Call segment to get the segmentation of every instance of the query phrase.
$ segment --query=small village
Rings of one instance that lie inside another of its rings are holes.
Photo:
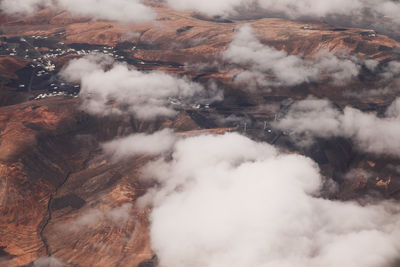
[[[10,38],[0,38],[0,56],[7,57],[13,57],[30,62],[24,68],[16,72],[18,79],[17,81],[11,81],[8,85],[15,88],[19,91],[25,91],[35,93],[32,100],[40,100],[52,97],[69,97],[78,98],[81,89],[79,84],[72,84],[64,80],[58,74],[57,61],[63,57],[78,57],[96,53],[100,53],[111,57],[117,62],[125,62],[138,68],[149,65],[161,65],[170,63],[156,62],[145,62],[132,57],[132,52],[137,48],[134,44],[127,42],[122,43],[114,47],[108,46],[95,45],[74,43],[75,44],[66,44],[60,40],[58,36],[52,37],[35,35],[29,36]],[[236,119],[224,119],[223,126],[230,127],[234,127],[237,131],[274,144],[281,137],[288,134],[274,129],[271,124],[284,116],[294,100],[290,98],[288,99],[273,99],[272,101],[280,106],[276,112],[261,115],[256,111],[246,112],[246,114],[238,113],[233,110],[222,111],[221,117],[230,118],[232,113]],[[205,127],[216,127],[216,125],[211,125],[207,117],[216,113],[216,107],[208,103],[196,103],[192,101],[188,102],[182,99],[170,97],[167,101],[173,107],[177,110],[185,110],[195,121],[201,125],[206,122]]]
[[[0,56],[5,57],[14,57],[21,60],[30,61],[27,65],[16,73],[18,76],[18,81],[11,81],[8,86],[15,88],[19,91],[39,92],[34,99],[41,99],[54,96],[77,96],[80,90],[80,85],[75,84],[71,84],[61,79],[56,68],[57,60],[63,57],[74,56],[84,56],[93,53],[100,53],[112,57],[116,61],[124,61],[128,57],[127,53],[114,47],[83,44],[74,44],[68,45],[54,37],[39,36],[33,36],[9,38],[2,37],[0,40]],[[134,61],[130,60],[130,64],[143,65],[146,63],[139,60]],[[133,45],[131,49],[136,49]]]

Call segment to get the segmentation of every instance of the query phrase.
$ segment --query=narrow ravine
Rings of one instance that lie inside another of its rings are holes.
[[[67,183],[73,172],[69,171],[63,180],[62,183],[57,186],[53,194],[52,193],[48,202],[47,210],[48,214],[46,219],[44,223],[39,232],[39,235],[42,241],[45,248],[46,254],[47,256],[51,256],[52,254],[50,250],[50,246],[49,245],[46,236],[45,238],[44,232],[46,228],[50,222],[52,218],[52,206],[55,198],[58,194],[59,190]],[[90,151],[86,159],[82,162],[82,166],[80,170],[79,171],[84,169],[88,167],[89,162],[92,158],[92,151]]]
[[[49,223],[52,218],[52,208],[51,208],[54,201],[54,197],[57,196],[59,189],[63,187],[69,179],[72,173],[70,170],[65,177],[60,185],[56,187],[55,193],[51,194],[50,198],[48,202],[47,211],[48,213],[47,218],[44,223],[39,233],[40,236],[46,251],[46,255],[51,257],[51,253],[49,245],[47,240],[45,236],[44,237],[44,232]]]

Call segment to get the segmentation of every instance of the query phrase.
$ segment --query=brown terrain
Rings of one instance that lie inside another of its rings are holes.
[[[80,99],[72,96],[60,96],[34,100],[35,96],[46,91],[39,80],[35,80],[26,69],[30,62],[30,58],[6,55],[0,57],[0,266],[32,266],[33,261],[46,256],[55,256],[69,266],[155,266],[156,258],[150,248],[148,211],[137,208],[134,201],[146,191],[146,185],[140,182],[140,169],[150,158],[143,156],[117,162],[104,155],[99,145],[103,142],[137,132],[150,132],[169,127],[185,135],[194,135],[205,132],[220,133],[227,131],[241,131],[240,127],[224,124],[212,119],[211,113],[240,115],[254,122],[269,120],[274,116],[272,112],[258,110],[256,104],[268,104],[279,109],[281,99],[301,99],[310,94],[328,98],[341,106],[352,105],[364,110],[382,110],[394,99],[392,95],[362,100],[343,96],[341,88],[325,82],[302,85],[295,88],[279,88],[270,92],[262,92],[246,95],[233,81],[230,66],[207,70],[186,68],[184,64],[195,64],[217,60],[230,43],[237,26],[248,23],[253,26],[261,42],[292,54],[302,54],[311,58],[322,49],[334,52],[345,50],[364,59],[377,59],[382,66],[389,60],[397,57],[399,42],[369,30],[354,28],[339,29],[323,23],[309,23],[270,18],[247,21],[219,21],[188,12],[177,12],[156,4],[155,8],[159,15],[156,22],[148,25],[124,25],[114,22],[71,18],[68,14],[47,9],[30,18],[14,18],[1,16],[1,43],[27,36],[45,36],[66,46],[73,45],[119,47],[139,70],[159,69],[170,73],[186,75],[201,83],[213,78],[224,90],[225,100],[206,110],[183,108],[175,119],[162,118],[149,122],[138,120],[131,115],[100,117],[90,115],[79,109]],[[318,162],[324,174],[333,177],[341,184],[342,189],[337,197],[347,199],[369,192],[380,194],[384,197],[400,197],[400,176],[388,167],[397,160],[357,152],[349,140],[338,138],[318,142],[312,149],[298,152],[308,155]],[[369,179],[361,174],[355,183],[342,180],[340,175],[354,167],[370,170],[381,175],[375,179]],[[285,135],[270,138],[264,137],[262,131],[250,128],[247,133],[255,139],[262,139],[292,150]],[[364,70],[358,80],[349,84],[347,88],[355,91],[373,85],[374,80]],[[117,222],[107,217],[109,213],[126,207],[130,216]],[[73,54],[54,58],[56,72],[70,60],[81,55]],[[98,223],[81,221],[85,215],[100,219]],[[18,81],[26,79],[29,88],[18,88]],[[46,45],[38,45],[36,50],[45,51]],[[365,79],[373,84],[366,85]]]

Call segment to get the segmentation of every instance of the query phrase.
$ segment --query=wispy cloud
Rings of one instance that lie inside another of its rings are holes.
[[[350,138],[359,149],[366,152],[396,156],[400,156],[400,99],[396,99],[387,110],[385,116],[378,116],[374,113],[363,112],[357,109],[350,107],[346,107],[341,111],[333,105],[330,101],[311,98],[293,104],[288,113],[283,119],[275,123],[275,127],[291,132],[298,142],[306,144],[310,142],[313,137],[323,137],[327,138],[335,136],[340,136]]]
[[[42,7],[50,7],[57,10],[65,10],[75,16],[83,17],[87,17],[95,19],[99,19],[112,20],[124,22],[148,22],[153,20],[156,16],[155,11],[150,7],[144,4],[139,0],[86,0],[82,1],[78,0],[54,0],[56,1],[48,0],[3,0],[0,4],[0,10],[9,14],[20,14],[18,15],[32,14],[37,11]]]
[[[90,55],[83,58],[71,61],[68,65],[60,74],[69,81],[81,83],[81,88],[80,96],[83,102],[82,107],[91,114],[131,113],[140,119],[150,120],[160,116],[173,116],[177,113],[173,104],[171,104],[170,98],[174,98],[179,99],[183,102],[190,102],[195,101],[199,103],[203,101],[210,103],[214,101],[222,99],[222,93],[213,87],[206,89],[201,85],[185,78],[181,78],[159,71],[143,72],[136,69],[125,64],[113,62],[112,58],[102,55]]]
[[[251,26],[246,25],[239,28],[227,50],[223,52],[223,58],[227,61],[245,69],[235,77],[235,81],[259,87],[292,86],[308,82],[317,81],[323,74],[328,75],[335,84],[342,84],[357,76],[360,70],[363,65],[373,69],[376,65],[375,62],[370,60],[366,61],[360,59],[346,54],[340,55],[335,55],[327,51],[320,51],[314,59],[306,59],[298,55],[290,55],[285,52],[263,44],[257,39]]]

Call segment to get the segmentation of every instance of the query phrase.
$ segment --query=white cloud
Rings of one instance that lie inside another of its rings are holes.
[[[145,134],[134,134],[127,137],[122,138],[113,140],[102,145],[103,149],[105,153],[111,155],[117,159],[133,156],[145,154],[146,155],[157,155],[161,154],[170,150],[177,139],[177,136],[169,129],[165,129],[149,135]]]
[[[375,1],[371,0],[370,3],[374,3],[375,4],[374,8],[378,13],[383,15],[388,18],[393,20],[396,23],[400,23],[400,18],[398,14],[400,13],[400,3],[397,1]]]
[[[30,14],[36,12],[40,6],[50,6],[51,4],[51,0],[4,0],[0,2],[0,10],[6,13],[11,14]]]
[[[314,60],[305,59],[297,55],[289,55],[285,52],[263,44],[256,38],[251,26],[246,25],[239,28],[227,50],[223,54],[223,58],[227,61],[240,66],[246,70],[236,77],[236,81],[247,83],[255,80],[257,85],[264,86],[291,86],[300,84],[306,82],[316,81],[322,74],[329,74],[335,83],[343,83],[358,75],[361,67],[362,61],[356,58],[347,55],[340,57],[326,51],[321,51]],[[373,64],[368,61],[369,66]]]
[[[66,227],[72,231],[77,231],[91,227],[95,226],[106,221],[119,225],[126,223],[131,217],[130,212],[133,205],[130,203],[126,203],[118,207],[112,208],[107,210],[95,209],[88,209],[84,215],[78,217],[73,221],[63,226],[63,228]]]
[[[133,113],[137,118],[144,119],[153,119],[159,116],[174,116],[176,112],[172,104],[170,103],[169,98],[177,98],[185,102],[197,101],[198,103],[203,101],[210,102],[221,99],[221,92],[214,88],[211,88],[207,91],[202,85],[192,82],[185,78],[179,78],[160,71],[142,72],[135,69],[125,64],[113,62],[112,58],[100,55],[90,55],[80,59],[72,60],[68,65],[61,73],[64,78],[70,81],[81,83],[81,90],[80,94],[83,108],[90,113],[95,114],[126,113]]]
[[[41,257],[33,263],[33,267],[62,267],[67,266],[63,263],[58,259],[54,257]]]
[[[62,70],[61,75],[66,79],[72,82],[80,82],[85,77],[97,71],[105,69],[105,68],[113,65],[114,61],[112,57],[101,54],[92,54],[83,58],[75,60],[70,61],[66,68]]]
[[[396,79],[399,84],[400,82],[397,80],[399,80],[400,72],[400,62],[398,61],[390,61],[385,68],[383,73],[381,74],[385,80],[390,81],[394,79]]]
[[[349,89],[342,94],[346,97],[350,97],[366,100],[367,98],[372,99],[376,99],[376,97],[380,97],[392,95],[397,95],[400,89],[400,62],[395,60],[387,63],[384,67],[378,68],[377,61],[371,60],[365,61],[365,65],[369,70],[373,72],[376,77],[380,78],[377,84],[377,88],[369,89],[358,90],[354,91]]]
[[[159,267],[218,267],[254,266],[259,267],[318,267],[323,266],[376,267],[389,266],[398,257],[400,250],[400,211],[396,203],[384,202],[362,206],[354,202],[344,202],[325,199],[319,195],[323,182],[317,166],[311,159],[298,155],[289,155],[281,153],[268,144],[255,142],[237,134],[226,134],[221,136],[203,135],[179,140],[172,149],[172,154],[164,159],[152,162],[143,169],[144,178],[157,181],[157,187],[152,189],[141,199],[141,203],[151,203],[153,207],[151,215],[151,236],[152,248],[159,258]]]
[[[165,0],[172,8],[180,10],[195,10],[211,15],[219,15],[228,13],[232,13],[234,7],[242,5],[250,1],[242,0],[230,0],[208,1],[184,0]]]
[[[400,99],[395,100],[388,109],[384,117],[379,117],[373,113],[365,113],[357,109],[350,107],[345,107],[342,113],[328,101],[310,98],[293,104],[288,113],[283,119],[275,123],[275,127],[289,131],[300,136],[298,141],[309,141],[309,138],[316,137],[325,137],[340,136],[349,138],[362,150],[366,152],[396,156],[400,156]]]
[[[83,17],[87,17],[95,19],[99,19],[112,20],[124,22],[147,22],[151,21],[156,17],[156,13],[148,6],[144,4],[139,0],[60,0],[3,0],[0,4],[0,9],[6,13],[11,14],[32,14],[37,11],[42,7],[50,7],[61,10],[65,10],[75,16]]]
[[[82,17],[90,17],[96,19],[100,19],[113,20],[127,22],[133,21],[134,22],[147,22],[155,19],[156,15],[154,11],[150,7],[145,5],[139,0],[66,0],[59,0],[59,6],[74,15]]]

